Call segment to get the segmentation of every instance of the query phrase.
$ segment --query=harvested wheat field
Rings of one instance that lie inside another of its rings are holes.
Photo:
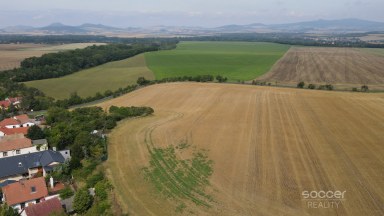
[[[101,104],[105,109],[111,105],[122,106],[149,106],[154,108],[155,112],[153,116],[122,121],[110,135],[109,158],[106,163],[107,171],[118,194],[117,198],[125,212],[131,215],[384,215],[384,209],[384,94],[371,94],[317,91],[225,84],[174,83],[150,86]],[[303,191],[341,191],[344,195],[343,199],[314,199],[306,200],[302,195]]]
[[[303,81],[307,83],[321,83],[344,84],[355,84],[358,86],[363,84],[374,85],[384,85],[384,56],[378,55],[364,51],[360,49],[348,48],[330,48],[308,47],[293,47],[285,54],[283,58],[278,61],[268,73],[258,79],[274,82],[296,82]]]

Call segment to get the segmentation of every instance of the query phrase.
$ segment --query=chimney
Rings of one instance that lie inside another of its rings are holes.
[[[50,186],[53,190],[54,186],[54,181],[52,175],[50,178]]]

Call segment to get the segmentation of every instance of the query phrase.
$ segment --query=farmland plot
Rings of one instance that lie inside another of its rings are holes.
[[[107,164],[108,174],[119,194],[118,199],[125,211],[133,215],[331,215],[384,215],[384,189],[384,147],[384,94],[370,94],[316,91],[235,85],[187,83],[171,83],[151,86],[101,104],[105,109],[111,105],[124,106],[152,106],[155,111],[154,116],[124,121],[110,134],[109,157]],[[209,161],[212,161],[212,176],[207,175],[209,182],[200,194],[210,196],[203,201],[208,205],[197,205],[189,196],[173,196],[181,191],[176,186],[183,183],[163,156],[157,154],[155,164],[153,153],[161,149],[175,148],[186,143],[184,147],[174,151],[169,158],[176,163],[191,160],[194,151],[205,149]],[[338,205],[331,208],[315,208],[302,197],[303,191],[322,191],[345,191],[345,196]],[[148,179],[142,170],[152,166],[153,163],[164,171],[158,172],[161,177],[154,179],[157,183]],[[156,188],[175,192],[170,195],[165,195]]]
[[[344,84],[357,84],[380,85],[384,84],[384,56],[373,54],[362,50],[351,48],[330,48],[308,47],[293,47],[286,53],[284,57],[277,62],[270,71],[260,78],[260,80],[284,82],[296,82],[303,81],[309,83],[321,83]]]

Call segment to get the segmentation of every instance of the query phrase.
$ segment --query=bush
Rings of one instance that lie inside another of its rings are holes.
[[[91,176],[86,180],[86,183],[88,188],[92,188],[99,182],[103,180],[104,180],[104,174],[102,172],[98,172],[98,173]]]
[[[66,199],[71,197],[75,194],[74,193],[70,187],[66,187],[66,188],[60,191],[59,195],[61,199]]]
[[[32,140],[44,139],[45,137],[45,135],[41,128],[36,125],[31,126],[28,130],[27,134],[27,138],[28,138]]]
[[[73,204],[73,207],[76,212],[80,214],[85,213],[92,205],[93,199],[89,192],[87,188],[83,188],[76,192]]]
[[[300,81],[297,85],[297,88],[304,88],[305,84],[302,80],[301,83]]]
[[[367,85],[363,85],[362,87],[361,85],[361,90],[362,92],[366,92],[370,90],[369,89]]]
[[[145,79],[144,77],[139,77],[137,80],[137,84],[141,86],[144,85],[148,84],[150,81]]]
[[[355,87],[351,89],[353,90],[351,91],[357,92],[358,91],[356,87]]]
[[[107,180],[103,180],[96,183],[95,188],[95,193],[96,197],[100,200],[104,200],[107,199],[108,195],[108,191],[106,190],[113,188]]]
[[[309,84],[308,87],[308,89],[315,89],[317,87],[313,84]]]

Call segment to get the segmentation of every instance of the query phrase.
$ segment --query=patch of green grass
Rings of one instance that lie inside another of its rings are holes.
[[[143,76],[147,79],[154,79],[153,73],[147,68],[143,54],[123,60],[107,63],[96,67],[80,71],[63,77],[25,82],[26,85],[30,87],[34,87],[42,91],[47,95],[57,99],[64,99],[69,97],[70,93],[77,92],[79,96],[84,97],[93,96],[98,92],[103,93],[107,90],[116,90],[121,87],[126,87],[127,85],[136,84],[137,78]]]
[[[203,75],[220,75],[226,77],[231,81],[246,80],[251,80],[269,71],[273,64],[284,55],[285,52],[289,49],[290,45],[285,45],[270,43],[248,42],[180,42],[176,49],[157,52],[150,52],[145,54],[147,64],[150,69],[155,73],[156,79],[160,79],[172,77],[192,76]]]
[[[200,150],[193,153],[193,156],[189,159],[179,159],[176,155],[176,151],[175,147],[171,146],[167,148],[151,148],[150,153],[151,157],[149,166],[144,168],[143,169],[146,179],[150,181],[161,194],[168,198],[173,198],[177,200],[181,203],[176,209],[177,212],[182,212],[185,207],[183,201],[188,200],[198,205],[209,207],[212,200],[211,196],[205,193],[205,187],[209,185],[209,178],[213,172],[212,165],[213,167],[213,161],[209,160],[205,152]],[[190,145],[181,145],[186,148]]]
[[[382,48],[361,48],[360,50],[364,51],[371,54],[384,55],[384,49]]]

